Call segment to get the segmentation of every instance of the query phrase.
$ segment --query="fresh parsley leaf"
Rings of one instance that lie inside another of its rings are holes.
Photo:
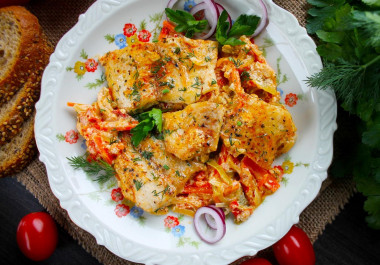
[[[149,113],[149,115],[154,121],[157,128],[160,133],[162,132],[162,111],[159,109],[153,108]]]
[[[132,143],[134,146],[138,146],[143,139],[156,127],[159,132],[163,131],[162,130],[162,111],[159,109],[153,108],[153,109],[147,112],[142,113],[136,118],[139,120],[139,124],[131,130],[132,138]]]
[[[218,42],[222,44],[228,39],[228,32],[230,24],[229,23],[227,20],[228,19],[228,15],[227,12],[223,11],[218,19],[217,27],[216,30],[216,34],[215,36]]]
[[[329,32],[321,30],[318,30],[316,33],[319,38],[324,41],[330,43],[340,43],[344,38],[345,37],[345,33],[343,32]]]
[[[208,24],[207,20],[197,20],[189,13],[185,11],[181,10],[174,10],[166,7],[165,12],[168,18],[173,22],[177,24],[175,28],[176,33],[177,32],[185,32],[185,36],[189,38],[190,38],[195,34],[193,33],[201,32],[205,30]]]
[[[243,35],[252,35],[255,31],[261,18],[253,15],[240,15],[232,26],[229,31],[230,25],[228,18],[228,14],[224,9],[218,20],[216,31],[216,35],[215,36],[218,42],[222,45],[229,45],[234,46],[239,45],[243,45],[246,43],[236,37]]]
[[[363,143],[368,145],[368,146],[380,149],[380,123],[376,124],[376,123],[371,126],[369,126],[367,131],[363,132],[362,137],[362,141]]]
[[[242,14],[236,20],[228,34],[230,35],[228,36],[238,36],[245,35],[249,36],[253,34],[255,31],[259,23],[260,19],[258,16]]]

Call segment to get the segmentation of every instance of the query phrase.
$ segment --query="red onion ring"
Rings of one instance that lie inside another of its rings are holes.
[[[252,38],[257,36],[268,26],[269,22],[268,13],[267,8],[265,4],[262,0],[259,0],[260,6],[261,4],[262,12],[262,16],[259,24],[253,35],[250,37]]]
[[[211,215],[206,214],[205,217],[205,219],[209,227],[215,230],[217,229],[216,223],[214,219]],[[222,219],[225,219],[225,215],[223,210],[222,209],[217,207],[213,205],[209,205],[208,207],[212,208],[217,211]]]
[[[194,226],[197,233],[202,240],[207,243],[212,244],[213,244],[221,240],[224,236],[226,232],[226,230],[225,219],[221,217],[221,216],[220,212],[216,209],[212,208],[214,207],[205,206],[198,209],[194,217]],[[201,229],[202,225],[202,222],[201,217],[205,215],[210,215],[214,220],[216,229],[213,230],[216,232],[208,233],[202,233]]]
[[[167,8],[172,8],[178,0],[169,0],[168,5],[167,3]]]
[[[190,13],[193,15],[202,10],[205,10],[206,8],[206,4],[203,2],[200,3],[196,5],[191,8]]]
[[[177,0],[169,0],[167,4],[167,8],[168,8],[172,9],[174,5],[179,1]],[[164,14],[164,20],[168,20],[166,13],[165,11]]]
[[[210,26],[210,30],[205,34],[198,37],[201,39],[207,39],[209,38],[215,33],[217,25],[219,15],[218,13],[218,9],[214,0],[204,0],[204,1],[194,6],[189,12],[193,15],[201,10],[205,10],[205,17],[208,21]]]

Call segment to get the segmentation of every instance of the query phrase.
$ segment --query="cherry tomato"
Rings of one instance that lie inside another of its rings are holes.
[[[263,258],[252,258],[254,259],[249,259],[241,263],[240,265],[272,265],[269,261]]]
[[[18,245],[23,254],[30,259],[35,261],[39,261],[44,260],[51,256],[55,249],[57,244],[58,238],[58,234],[57,227],[54,221],[50,215],[44,212],[35,212],[25,215],[21,220],[18,226],[17,231],[17,236],[16,236]]]
[[[293,226],[287,234],[281,239],[273,245],[273,251],[277,260],[280,265],[315,265],[315,253],[312,245],[309,238],[303,230],[295,226]]]

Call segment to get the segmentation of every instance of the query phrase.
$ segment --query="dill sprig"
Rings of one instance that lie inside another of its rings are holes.
[[[68,161],[69,159],[69,163],[75,170],[80,169],[82,169],[87,175],[88,176],[93,178],[93,181],[95,181],[101,184],[103,184],[108,181],[111,177],[115,175],[115,172],[111,165],[110,165],[106,162],[103,160],[92,161],[88,161],[86,155],[81,156],[67,157]]]
[[[372,73],[373,69],[367,69],[380,61],[380,56],[378,56],[364,65],[358,65],[345,62],[341,62],[340,64],[326,63],[323,69],[319,72],[307,78],[306,83],[311,86],[321,89],[333,88],[338,99],[342,101],[348,110],[352,110],[356,101],[366,101],[373,100],[376,102],[379,98],[379,89],[362,89],[369,86],[373,88],[378,88],[380,85],[380,78]]]

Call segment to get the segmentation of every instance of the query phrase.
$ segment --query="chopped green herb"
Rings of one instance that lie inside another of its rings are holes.
[[[160,193],[162,195],[162,199],[164,195],[170,190],[170,186],[168,184],[163,191],[162,189],[162,191],[158,192],[155,190],[154,190],[151,192],[155,195],[153,196],[159,196]]]
[[[238,68],[244,63],[239,59],[235,60],[233,57],[229,57],[229,60],[234,63],[235,67]]]
[[[140,157],[137,157],[135,158],[132,159],[133,162],[142,161]]]
[[[230,134],[229,139],[230,146],[233,146],[234,145],[232,137],[232,134]]]
[[[174,51],[175,54],[179,54],[181,50],[180,47],[176,47]]]
[[[143,185],[144,184],[140,181],[135,179],[133,179],[133,182],[135,186],[137,192],[138,191],[140,190],[140,189]]]
[[[242,83],[243,82],[247,82],[251,80],[249,72],[245,71],[243,71],[240,75]]]
[[[170,90],[169,89],[165,89],[161,91],[163,92],[161,93],[166,94],[170,92]]]
[[[169,170],[171,168],[167,165],[165,165],[162,167],[166,170]]]
[[[151,174],[153,176],[153,180],[158,180],[159,178],[159,176],[155,176],[155,175],[152,171]]]
[[[176,176],[181,177],[182,177],[179,171],[177,169],[175,172]]]
[[[141,156],[148,160],[150,160],[153,155],[153,152],[147,151],[144,150],[141,154]]]
[[[139,78],[139,72],[137,69],[136,71],[133,76],[133,77],[135,80]]]
[[[197,89],[201,89],[203,84],[200,80],[200,78],[198,77],[196,77],[194,78],[195,82],[190,86]]]

